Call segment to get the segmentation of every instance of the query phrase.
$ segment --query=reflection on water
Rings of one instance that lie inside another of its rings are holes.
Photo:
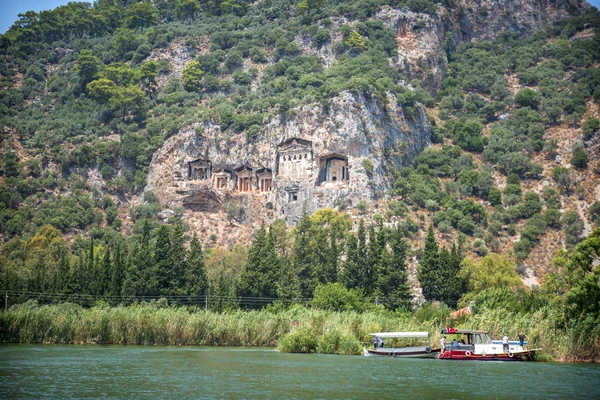
[[[24,345],[0,345],[0,398],[70,398],[75,397],[112,398],[146,398],[274,399],[285,398],[298,399],[467,398],[592,398],[600,393],[597,388],[600,378],[600,366],[583,364],[469,362],[428,359],[396,359],[375,357],[283,354],[270,349],[255,348],[158,347]]]

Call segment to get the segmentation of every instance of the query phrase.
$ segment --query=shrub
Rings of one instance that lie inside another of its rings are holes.
[[[361,297],[356,291],[347,289],[341,283],[328,283],[330,284],[320,285],[315,288],[312,303],[313,307],[336,311],[359,311],[363,309],[363,305]]]
[[[317,353],[328,354],[356,355],[361,353],[361,345],[353,333],[342,333],[336,329],[326,331],[321,337],[320,335],[316,349]]]
[[[583,148],[580,144],[575,144],[577,145],[573,146],[572,153],[571,163],[574,167],[578,169],[582,169],[587,168],[588,162],[588,158],[587,154]]]
[[[291,353],[311,353],[316,351],[318,343],[317,334],[313,329],[305,326],[302,326],[294,331],[281,337],[277,343],[277,347],[279,351]]]
[[[367,175],[370,177],[373,177],[374,167],[371,161],[367,159],[366,159],[364,160],[363,161],[363,166]]]

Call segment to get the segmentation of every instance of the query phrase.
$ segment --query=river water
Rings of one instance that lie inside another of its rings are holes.
[[[600,365],[514,362],[468,362],[428,359],[396,359],[374,357],[279,353],[272,349],[253,348],[170,347],[48,345],[0,345],[0,399],[28,398],[156,398],[179,399],[195,398],[216,399],[427,399],[431,398],[462,399],[600,398]]]

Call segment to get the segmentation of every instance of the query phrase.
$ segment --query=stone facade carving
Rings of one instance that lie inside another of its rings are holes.
[[[226,189],[230,188],[231,180],[232,175],[230,170],[226,169],[220,169],[220,170],[213,172],[212,179],[213,177],[213,184],[215,189],[220,190]]]
[[[246,214],[235,226],[239,229],[250,227],[264,219],[269,222],[281,218],[292,226],[301,218],[303,211],[310,214],[324,207],[354,207],[362,200],[371,201],[385,196],[392,183],[389,179],[388,163],[398,167],[409,162],[430,143],[431,127],[425,109],[416,104],[409,119],[391,93],[384,109],[379,100],[348,92],[333,99],[329,108],[323,108],[317,104],[303,106],[284,118],[276,117],[262,126],[261,132],[255,141],[248,142],[244,134],[227,139],[218,125],[202,123],[206,135],[199,137],[193,127],[169,138],[154,156],[149,170],[147,190],[155,192],[161,204],[169,208],[180,206],[198,213],[224,212],[224,205],[231,201],[246,209]],[[193,214],[210,230],[226,231],[233,229],[227,219],[218,220],[212,215]],[[365,158],[373,163],[373,171],[368,175],[365,169]],[[386,149],[391,149],[395,156],[385,159]]]
[[[273,178],[271,169],[267,168],[258,169],[256,174],[257,176],[258,188],[260,192],[271,192],[273,185]]]
[[[188,178],[192,180],[206,180],[211,178],[212,170],[212,164],[210,160],[206,159],[198,159],[188,162]]]
[[[348,158],[340,154],[332,153],[319,157],[319,175],[317,185],[327,182],[334,183],[347,183],[349,180],[349,173]]]
[[[238,192],[252,192],[255,188],[255,177],[252,168],[248,166],[244,166],[236,168],[235,172],[236,180],[236,186]]]
[[[297,138],[292,138],[284,141],[278,147],[276,163],[276,175],[281,178],[293,181],[302,180],[311,177],[313,170],[313,159],[312,142],[310,141]]]

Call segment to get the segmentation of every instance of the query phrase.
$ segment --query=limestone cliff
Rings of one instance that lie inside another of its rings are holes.
[[[447,50],[455,47],[462,42],[492,40],[505,31],[526,34],[531,34],[571,14],[585,10],[589,6],[585,1],[571,0],[536,0],[528,1],[486,0],[476,1],[460,0],[453,10],[442,7],[438,8],[437,14],[432,15],[384,6],[375,17],[397,32],[398,54],[398,66],[408,77],[419,79],[427,89],[435,92],[444,78],[447,62]]]
[[[389,186],[387,179],[388,163],[397,166],[408,163],[430,143],[431,126],[423,108],[418,105],[411,114],[396,104],[396,100],[391,94],[385,106],[378,100],[347,92],[333,98],[328,107],[309,105],[289,111],[286,115],[276,117],[264,125],[259,136],[250,142],[244,135],[228,137],[221,132],[219,126],[211,124],[198,125],[170,138],[154,155],[148,175],[148,190],[154,191],[163,205],[170,208],[181,205],[191,211],[220,213],[229,201],[246,211],[240,220],[252,222],[282,218],[291,224],[300,217],[304,207],[309,214],[323,207],[337,206],[341,207],[356,206],[359,201],[375,199],[384,195]]]

